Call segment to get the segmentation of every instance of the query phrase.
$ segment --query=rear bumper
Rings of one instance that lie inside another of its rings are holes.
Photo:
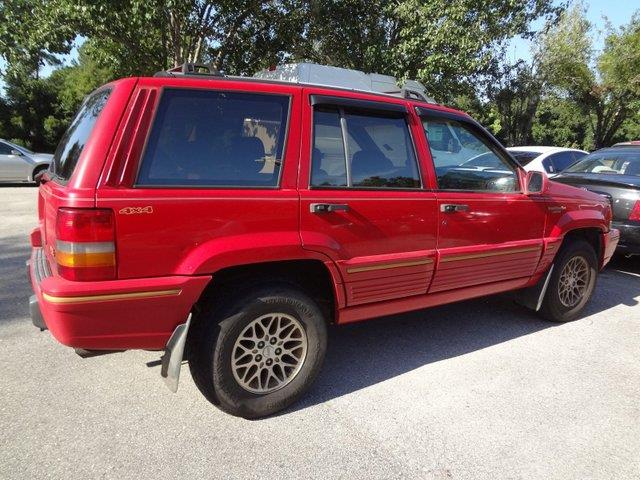
[[[30,300],[30,308],[33,323],[40,328],[48,328],[56,339],[67,346],[92,350],[163,349],[177,325],[183,323],[211,277],[207,276],[188,277],[184,276],[175,276],[94,282],[79,282],[69,281],[52,274],[42,248],[33,248],[29,266],[29,275],[34,293]]]
[[[620,231],[617,229],[611,229],[609,232],[601,234],[601,237],[603,249],[602,264],[601,262],[600,268],[604,268],[610,260],[617,248],[620,238]]]
[[[632,225],[619,222],[614,222],[614,227],[620,231],[620,240],[618,246],[618,253],[635,254],[640,254],[640,225]]]

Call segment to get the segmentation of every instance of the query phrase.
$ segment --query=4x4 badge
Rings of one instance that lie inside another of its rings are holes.
[[[126,207],[119,210],[119,214],[129,215],[138,214],[148,214],[153,213],[153,207],[151,206],[148,206],[144,207]]]

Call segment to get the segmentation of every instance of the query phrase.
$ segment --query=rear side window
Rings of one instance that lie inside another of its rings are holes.
[[[97,120],[108,100],[111,90],[107,89],[94,93],[86,99],[68,129],[63,136],[54,154],[52,165],[52,173],[57,177],[63,180],[68,180],[74,171],[80,156],[89,138]]]
[[[12,148],[8,145],[1,142],[0,143],[0,155],[11,155],[12,151]]]
[[[282,162],[290,97],[282,96],[200,90],[166,89],[162,96],[142,161],[137,183],[141,185],[186,186],[272,187],[277,186]]]
[[[311,185],[318,187],[402,188],[421,188],[420,178],[413,146],[406,121],[403,116],[388,116],[358,112],[351,112],[340,109],[324,109],[316,108],[314,112],[314,139],[312,155],[312,164]]]
[[[550,157],[553,170],[546,169],[548,173],[556,173],[562,171],[577,161],[574,156],[574,152],[568,151],[564,151],[551,155]]]
[[[535,159],[540,156],[540,153],[536,152],[521,151],[509,150],[509,152],[516,160],[523,167],[530,163]]]

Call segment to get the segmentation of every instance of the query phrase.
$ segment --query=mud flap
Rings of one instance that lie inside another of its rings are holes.
[[[539,311],[542,305],[551,276],[555,265],[552,265],[548,272],[540,279],[536,285],[520,290],[515,293],[515,301],[519,304],[534,311]]]
[[[166,385],[173,393],[177,392],[182,362],[187,336],[191,321],[192,316],[190,313],[187,320],[184,324],[178,325],[175,329],[166,345],[164,354],[161,358],[161,375]]]

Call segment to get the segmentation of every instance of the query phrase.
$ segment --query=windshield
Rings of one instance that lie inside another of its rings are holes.
[[[523,151],[509,150],[509,152],[517,161],[522,167],[528,164],[536,158],[542,154],[537,152]]]
[[[101,90],[88,97],[83,104],[68,129],[63,136],[54,154],[52,165],[52,171],[58,177],[64,180],[68,180],[72,175],[81,153],[89,138],[95,124],[109,97],[110,90]]]
[[[565,172],[568,173],[587,173],[598,174],[621,175],[629,175],[640,176],[640,149],[632,148],[622,148],[618,149],[603,150],[587,155],[575,164],[569,167]]]
[[[4,142],[14,149],[21,151],[26,154],[29,155],[34,155],[34,152],[30,150],[23,146],[15,144],[11,142],[7,141]]]

